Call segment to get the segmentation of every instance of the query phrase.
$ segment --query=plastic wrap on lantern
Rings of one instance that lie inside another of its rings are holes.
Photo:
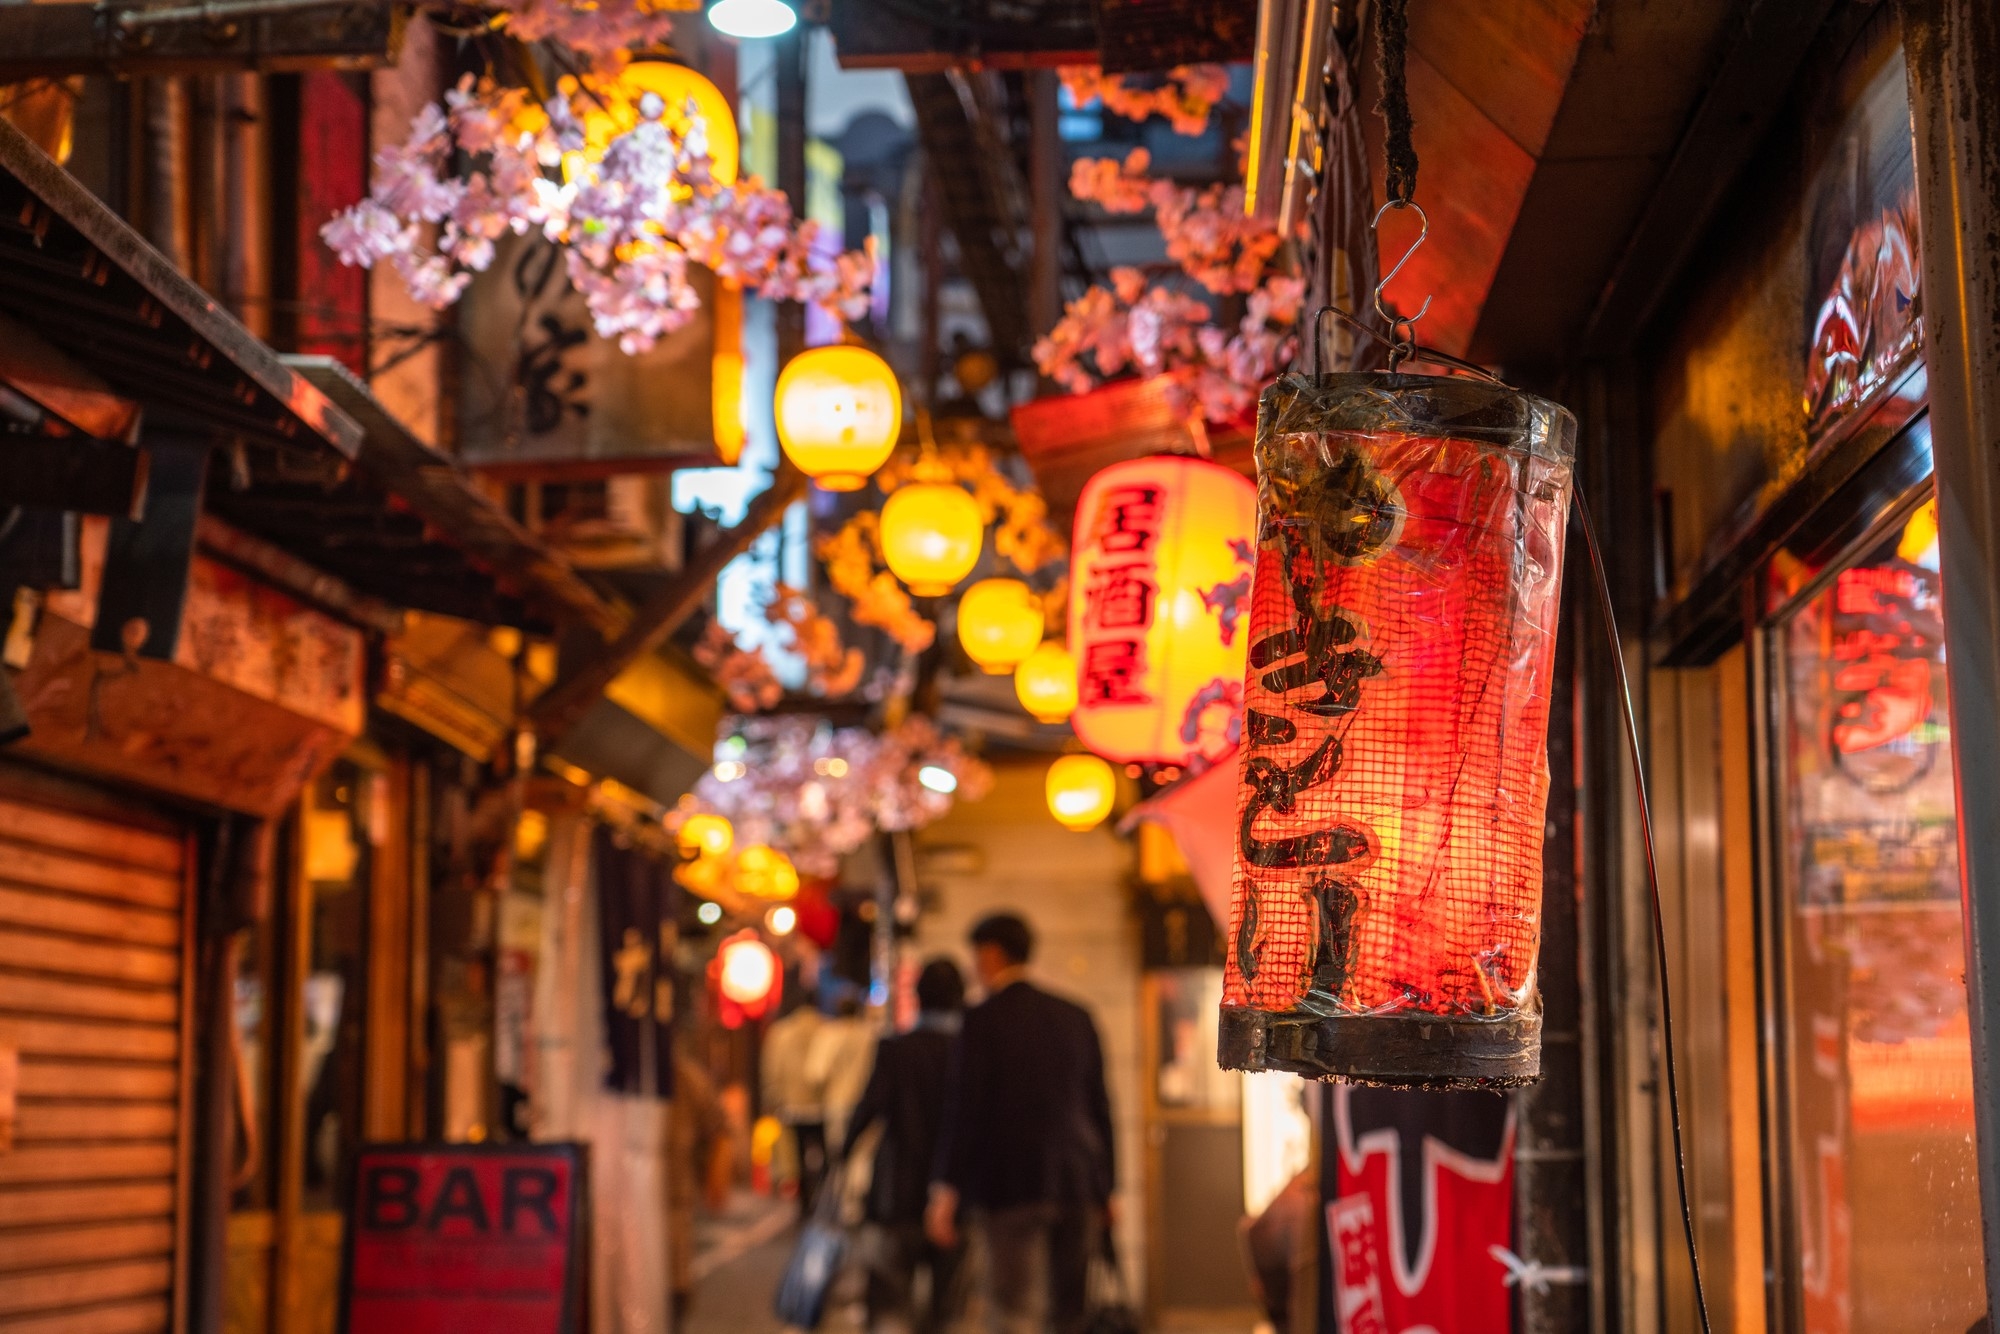
[[[1539,1077],[1541,1015],[1537,984],[1549,699],[1575,422],[1562,406],[1478,380],[1371,374],[1286,377],[1264,391],[1258,418],[1259,534],[1250,610],[1234,891],[1219,1046],[1223,1066],[1416,1087],[1498,1087]]]

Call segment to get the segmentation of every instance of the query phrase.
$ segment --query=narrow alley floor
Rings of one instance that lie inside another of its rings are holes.
[[[797,1203],[738,1190],[719,1213],[698,1218],[694,1300],[678,1334],[777,1334],[786,1328],[773,1313],[773,1298],[798,1236]],[[856,1334],[864,1327],[858,1303],[844,1298],[848,1285],[842,1285],[819,1328],[822,1334]]]
[[[787,1328],[773,1313],[774,1296],[798,1237],[797,1204],[738,1190],[719,1213],[699,1216],[694,1270],[696,1283],[694,1302],[676,1334],[782,1334]],[[860,1299],[859,1275],[850,1270],[837,1286],[817,1334],[863,1334],[866,1322]],[[1268,1328],[1249,1319],[1168,1317],[1155,1327],[1175,1334],[1268,1334]],[[983,1330],[985,1324],[970,1312],[957,1328],[966,1331]]]

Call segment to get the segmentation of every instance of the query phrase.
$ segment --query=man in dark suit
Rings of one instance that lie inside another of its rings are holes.
[[[987,998],[967,1014],[955,1052],[925,1225],[936,1243],[956,1241],[961,1211],[969,1212],[987,1242],[986,1298],[996,1329],[1027,1334],[1040,1328],[1071,1334],[1087,1320],[1086,1293],[1089,1260],[1109,1215],[1114,1173],[1112,1128],[1099,1036],[1087,1011],[1029,984],[1023,975],[1033,947],[1032,933],[1021,917],[1003,912],[980,920],[971,933],[975,965]]]
[[[883,1126],[874,1156],[865,1216],[874,1227],[866,1293],[870,1331],[907,1328],[928,1333],[945,1329],[951,1317],[952,1282],[962,1250],[956,1245],[939,1245],[927,1239],[923,1226],[931,1169],[937,1150],[951,1049],[960,1030],[965,988],[959,969],[948,959],[934,959],[924,967],[915,986],[920,1015],[913,1031],[880,1039],[868,1083],[850,1118],[842,1156],[849,1157],[870,1126]],[[917,1270],[928,1271],[929,1298],[921,1311],[912,1308]]]

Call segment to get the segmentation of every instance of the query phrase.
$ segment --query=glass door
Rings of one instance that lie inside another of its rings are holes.
[[[234,1008],[239,1137],[230,1222],[225,1334],[332,1334],[337,1318],[345,1185],[352,1154],[362,1140],[369,893],[372,859],[384,820],[382,773],[343,757],[311,784],[277,838],[277,911],[248,931],[238,950]]]
[[[1788,1328],[1811,1334],[1929,1334],[1967,1330],[1985,1312],[1954,788],[1934,504],[1913,499],[1782,610],[1765,635],[1774,699],[1776,858],[1774,931],[1778,1044],[1779,1214],[1786,1239]]]

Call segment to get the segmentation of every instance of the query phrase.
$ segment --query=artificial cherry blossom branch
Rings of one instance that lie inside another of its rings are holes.
[[[850,320],[865,315],[875,267],[873,247],[829,257],[817,251],[818,224],[795,218],[787,198],[753,177],[727,184],[713,177],[704,124],[692,105],[671,109],[652,92],[628,103],[612,76],[621,60],[615,48],[580,79],[570,78],[540,106],[524,90],[466,76],[444,99],[419,111],[406,142],[378,151],[369,196],[324,224],[321,235],[345,263],[367,267],[389,261],[417,300],[438,309],[450,306],[493,261],[498,238],[537,231],[562,249],[568,278],[583,296],[597,332],[636,354],[687,323],[701,305],[688,265],[705,265],[721,280],[770,299],[812,302]],[[508,31],[560,38],[590,57],[620,35],[648,32],[663,19],[626,1],[586,21],[564,4],[538,0],[511,12]],[[594,143],[573,103],[588,97],[616,129]]]

